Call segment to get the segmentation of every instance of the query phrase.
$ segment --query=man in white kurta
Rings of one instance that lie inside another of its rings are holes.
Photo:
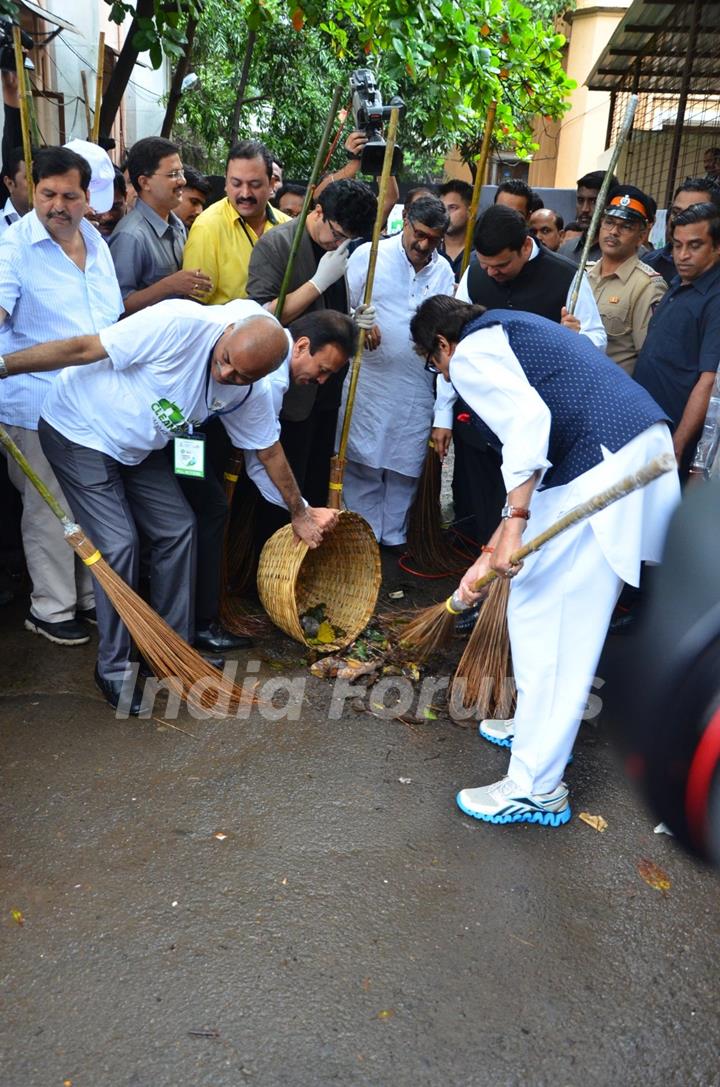
[[[490,427],[502,445],[507,504],[489,546],[461,580],[460,595],[468,605],[479,598],[471,586],[491,568],[514,579],[507,614],[517,690],[517,708],[508,738],[512,751],[507,777],[491,786],[461,790],[456,801],[465,814],[494,823],[525,821],[557,826],[569,820],[568,790],[562,780],[592,683],[613,608],[624,580],[637,586],[641,561],[659,561],[667,523],[680,494],[676,472],[670,472],[547,543],[520,568],[509,561],[524,537],[534,537],[575,506],[664,453],[673,453],[665,415],[650,397],[637,397],[637,385],[584,339],[536,315],[493,310],[438,297],[416,315],[411,329],[418,348],[477,414],[477,427]]]
[[[443,202],[434,197],[422,197],[409,206],[402,232],[380,242],[372,296],[378,326],[366,336],[366,349],[362,357],[349,436],[344,478],[344,498],[347,508],[364,516],[380,544],[395,546],[405,544],[407,519],[425,458],[432,421],[434,398],[434,378],[418,367],[409,332],[409,322],[420,304],[433,295],[454,293],[454,277],[449,263],[435,252],[449,223]],[[356,307],[363,299],[371,245],[364,244],[350,257],[347,276],[351,306]],[[347,376],[338,426],[338,443],[341,432],[350,377]]]

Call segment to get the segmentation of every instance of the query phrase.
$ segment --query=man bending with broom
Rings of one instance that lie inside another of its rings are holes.
[[[264,379],[301,347],[261,306],[245,299],[206,308],[186,300],[168,300],[147,308],[96,334],[42,344],[0,359],[0,376],[62,369],[43,405],[39,429],[41,442],[79,524],[91,536],[111,567],[133,588],[138,580],[140,534],[149,542],[151,605],[185,641],[193,641],[196,564],[196,520],[178,485],[176,475],[204,477],[204,445],[196,429],[209,418],[220,417],[235,447],[255,450],[273,486],[267,491],[287,504],[297,537],[314,548],[338,518],[334,511],[307,508],[278,441],[279,428],[269,384]],[[96,595],[99,642],[95,682],[112,706],[118,706],[129,669],[131,638],[126,624],[98,585]],[[172,440],[174,444],[174,472],[162,449]],[[137,689],[127,712],[138,714],[142,702]],[[220,563],[223,532],[219,532],[216,562]]]
[[[513,721],[502,723],[492,741],[512,748],[507,777],[489,786],[461,789],[456,802],[466,814],[491,823],[532,822],[556,826],[569,820],[568,789],[562,779],[580,723],[609,624],[623,581],[638,585],[640,561],[659,561],[667,523],[680,493],[675,473],[665,475],[549,541],[523,565],[510,562],[531,519],[530,537],[537,535],[572,508],[673,447],[665,415],[655,402],[589,341],[548,320],[528,313],[486,309],[444,296],[427,299],[411,322],[411,334],[428,370],[441,374],[473,410],[473,424],[486,438],[502,445],[506,502],[499,527],[463,579],[457,593],[468,607],[482,596],[473,587],[491,569],[512,582],[507,608],[511,651],[517,686],[517,707]],[[495,592],[480,616],[492,623],[493,600],[505,603],[505,596]]]

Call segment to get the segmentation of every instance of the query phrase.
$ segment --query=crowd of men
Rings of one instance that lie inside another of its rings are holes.
[[[473,190],[463,180],[416,188],[405,195],[402,230],[380,240],[371,305],[362,304],[377,197],[358,175],[365,136],[354,132],[346,142],[347,164],[317,186],[296,255],[279,322],[274,315],[306,193],[305,186],[283,182],[282,167],[259,140],[241,140],[228,154],[223,195],[213,201],[209,179],[183,164],[177,145],[156,136],[131,146],[121,171],[100,148],[82,141],[38,150],[33,159],[34,207],[29,212],[25,163],[19,151],[6,155],[2,176],[9,194],[0,221],[0,378],[0,420],[48,487],[82,525],[129,584],[148,576],[151,603],[185,637],[213,657],[248,643],[221,627],[218,617],[223,536],[228,510],[221,476],[232,446],[244,450],[247,476],[235,499],[257,508],[257,548],[284,522],[312,548],[335,526],[335,514],[326,509],[330,463],[344,415],[348,365],[363,327],[365,344],[345,468],[344,503],[367,518],[380,545],[401,550],[430,435],[441,458],[455,441],[454,499],[457,518],[468,517],[479,546],[493,538],[509,492],[507,440],[480,418],[472,380],[450,380],[453,343],[444,368],[419,362],[416,317],[432,299],[455,298],[467,322],[484,311],[528,314],[563,331],[556,349],[593,359],[599,352],[625,375],[617,393],[643,387],[643,419],[668,421],[681,479],[689,473],[720,359],[720,191],[711,177],[691,178],[678,187],[668,212],[666,246],[653,251],[648,238],[658,207],[650,195],[613,179],[585,275],[575,281],[603,174],[592,172],[578,180],[576,218],[568,225],[522,181],[506,180],[474,224],[472,262],[461,270]],[[23,500],[22,539],[33,590],[25,628],[63,646],[88,642],[88,622],[99,625],[97,683],[111,704],[117,704],[132,651],[126,630],[63,540],[61,527],[12,461],[7,469]],[[507,324],[519,343],[536,328]],[[383,214],[399,195],[394,181]]]

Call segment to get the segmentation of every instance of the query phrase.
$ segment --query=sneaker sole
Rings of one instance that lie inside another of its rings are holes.
[[[478,729],[478,733],[483,739],[497,746],[512,750],[512,741],[514,736],[509,738],[507,737],[500,738],[492,736],[485,731],[479,726]],[[572,753],[567,761],[566,766],[573,764],[574,756]]]
[[[546,812],[536,811],[518,812],[510,815],[496,816],[478,813],[465,807],[457,795],[456,802],[461,811],[465,814],[478,820],[498,825],[514,823],[529,823],[555,827],[563,825],[571,819],[571,810],[569,805],[557,812]]]
[[[59,638],[50,633],[26,619],[24,623],[25,629],[29,631],[40,635],[55,644],[62,645],[81,645],[86,644],[91,640],[89,635],[75,639]]]
[[[478,729],[479,735],[487,741],[497,746],[503,747],[508,749],[512,747],[512,741],[513,737],[505,737],[501,738],[495,737],[489,734],[480,727]]]

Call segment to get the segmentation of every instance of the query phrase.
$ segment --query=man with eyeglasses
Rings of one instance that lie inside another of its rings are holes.
[[[582,278],[575,314],[569,315],[567,310],[577,270],[566,258],[539,245],[531,236],[528,225],[521,213],[507,206],[494,205],[481,214],[475,226],[473,244],[477,260],[470,263],[458,286],[456,297],[462,301],[482,304],[487,308],[529,312],[541,316],[585,337],[601,350],[605,349],[607,338],[587,277]],[[456,442],[453,488],[456,515],[459,519],[472,518],[478,541],[484,543],[495,525],[503,499],[500,449],[483,439],[470,425],[471,415],[466,405],[458,402],[455,390],[447,383],[439,383],[433,439],[441,456],[445,455],[453,438]]]
[[[406,210],[402,232],[379,242],[372,299],[377,325],[367,332],[349,435],[344,476],[344,497],[347,508],[362,515],[369,522],[380,545],[397,549],[406,543],[407,519],[426,457],[435,401],[433,376],[419,369],[409,333],[410,322],[418,307],[427,299],[438,294],[453,295],[454,275],[451,264],[437,252],[451,219],[443,201],[432,195],[417,198]],[[351,306],[359,304],[363,298],[371,245],[365,244],[352,254],[348,267],[348,288]]]
[[[295,261],[282,315],[282,324],[288,324],[305,313],[327,309],[348,313],[348,299],[345,280],[350,240],[370,235],[377,212],[377,200],[368,185],[354,180],[341,180],[332,183],[323,190],[316,205],[307,217]],[[321,387],[291,384],[283,400],[281,442],[298,481],[311,504],[326,504],[329,479],[329,466],[333,451],[336,424],[345,369]],[[291,219],[263,235],[254,247],[250,260],[247,284],[247,296],[273,312],[299,223],[299,219]]]
[[[650,198],[635,186],[623,185],[618,188],[605,209],[598,233],[601,258],[588,268],[588,277],[608,338],[606,354],[632,376],[638,355],[645,341],[651,316],[667,288],[661,275],[640,260],[638,253],[652,210]]]
[[[507,617],[518,702],[513,719],[481,721],[480,736],[511,753],[506,777],[490,785],[461,789],[456,800],[462,811],[477,819],[498,824],[527,822],[556,827],[570,819],[567,785],[562,781],[598,665],[610,617],[623,581],[637,585],[641,560],[659,562],[667,524],[679,496],[677,477],[672,472],[551,540],[523,564],[511,560],[522,543],[544,531],[563,514],[672,448],[665,411],[586,338],[537,315],[509,309],[490,309],[439,296],[424,302],[409,327],[419,355],[442,374],[439,382],[452,383],[473,413],[472,426],[503,449],[502,478],[505,503],[486,546],[462,579],[458,591],[467,606],[481,599],[473,585],[490,570],[511,580]]]
[[[131,182],[139,195],[134,207],[117,225],[108,242],[118,278],[127,316],[166,298],[187,298],[199,300],[212,288],[211,279],[199,268],[182,270],[186,231],[182,222],[174,213],[180,202],[185,183],[182,163],[176,146],[164,138],[150,137],[136,142],[128,154],[127,167]]]

